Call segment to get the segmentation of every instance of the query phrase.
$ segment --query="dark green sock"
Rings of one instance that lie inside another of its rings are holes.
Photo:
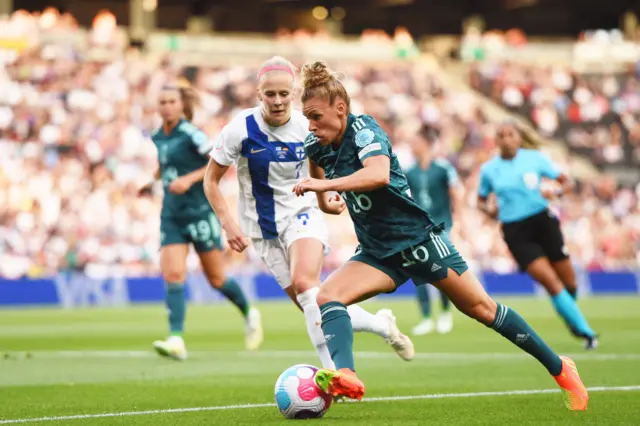
[[[240,310],[242,314],[246,317],[248,313],[249,309],[249,303],[244,293],[238,284],[233,278],[229,277],[225,282],[223,286],[219,289],[222,294]]]
[[[171,335],[182,335],[184,331],[184,326],[186,311],[186,307],[184,283],[167,283],[166,286],[165,302],[168,309],[168,317]]]
[[[523,318],[514,311],[503,305],[498,302],[496,316],[490,327],[531,355],[541,362],[553,376],[559,375],[562,369],[562,362],[558,355],[548,346],[528,324]]]
[[[428,288],[426,284],[416,286],[416,290],[419,304],[423,317],[424,318],[430,318],[431,314],[430,305],[430,298]]]
[[[450,306],[451,306],[449,298],[442,292],[440,292],[440,293],[442,308],[443,311],[447,312],[450,310]]]
[[[353,330],[351,320],[345,305],[339,302],[329,302],[320,306],[322,318],[322,328],[332,360],[333,360],[337,370],[345,368],[355,371],[353,351]]]
[[[574,300],[577,300],[577,288],[573,289],[568,289],[567,287],[567,291]]]

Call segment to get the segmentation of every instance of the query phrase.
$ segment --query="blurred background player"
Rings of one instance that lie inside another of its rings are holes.
[[[274,57],[263,64],[258,73],[257,95],[261,106],[244,110],[227,125],[217,137],[205,179],[206,194],[212,207],[219,217],[230,247],[237,252],[245,251],[251,241],[262,259],[283,289],[304,313],[309,336],[324,366],[334,366],[321,327],[321,315],[316,300],[325,252],[328,248],[328,231],[321,212],[338,215],[346,208],[339,194],[325,194],[317,198],[311,194],[305,197],[297,197],[290,191],[298,179],[310,175],[303,142],[308,133],[308,121],[299,111],[293,110],[295,67],[284,58]],[[373,332],[384,338],[404,360],[413,359],[414,351],[411,340],[399,332],[391,311],[382,309],[375,316],[356,305],[350,308],[354,330]],[[240,226],[236,223],[219,188],[219,182],[230,166],[236,162],[241,196],[239,206]]]
[[[567,175],[558,170],[546,156],[536,149],[538,145],[536,140],[512,124],[506,122],[498,130],[498,142],[500,153],[481,167],[478,192],[479,208],[489,216],[500,220],[505,242],[522,271],[528,273],[534,280],[542,285],[551,297],[554,308],[575,335],[584,339],[586,349],[595,349],[598,343],[596,336],[575,301],[577,292],[576,275],[566,247],[558,219],[549,208],[549,200],[572,191],[572,184]],[[497,205],[487,202],[491,193],[495,194]],[[544,179],[555,180],[560,186],[545,184]]]
[[[360,245],[355,255],[326,279],[317,297],[322,314],[322,327],[325,334],[337,371],[326,369],[318,370],[315,380],[319,387],[333,395],[359,399],[364,395],[364,384],[356,377],[353,350],[353,332],[347,306],[382,293],[389,293],[410,279],[419,284],[430,282],[448,295],[461,312],[496,331],[538,360],[554,378],[565,394],[565,406],[571,410],[586,410],[588,401],[588,394],[571,359],[559,357],[540,337],[519,314],[491,298],[450,241],[443,229],[434,223],[427,212],[417,205],[408,194],[408,184],[386,134],[372,117],[365,115],[356,116],[350,113],[350,97],[341,83],[322,61],[303,66],[303,112],[310,122],[311,133],[304,144],[311,163],[311,178],[302,178],[293,190],[300,197],[309,192],[322,193],[336,191],[343,193]]]
[[[189,245],[192,244],[198,254],[205,276],[212,287],[218,290],[241,311],[246,323],[245,345],[248,350],[256,350],[262,342],[263,335],[259,310],[250,305],[242,290],[234,279],[226,276],[220,225],[205,196],[202,181],[205,173],[210,143],[205,133],[191,123],[198,98],[196,92],[186,85],[164,86],[159,98],[159,111],[163,121],[162,127],[153,133],[152,139],[157,149],[159,167],[154,177],[162,179],[164,194],[161,215],[161,255],[160,259],[162,274],[166,284],[166,302],[170,331],[170,336],[165,340],[154,341],[153,345],[158,354],[180,360],[188,358],[183,336],[186,310],[185,291]],[[139,190],[141,195],[150,193],[153,183],[149,183]]]
[[[411,147],[415,160],[415,164],[407,170],[405,174],[412,196],[418,205],[428,211],[435,224],[444,224],[445,232],[449,233],[453,225],[452,211],[458,211],[461,203],[463,189],[459,182],[458,175],[455,169],[450,162],[443,158],[434,158],[434,144],[436,136],[432,128],[425,125],[420,130],[411,140]],[[414,327],[412,331],[414,335],[422,335],[431,333],[435,328],[439,334],[449,333],[453,327],[453,318],[450,301],[444,293],[439,292],[442,308],[435,325],[431,317],[431,308],[429,286],[425,285],[416,286],[416,291],[420,308],[423,318],[421,322]]]

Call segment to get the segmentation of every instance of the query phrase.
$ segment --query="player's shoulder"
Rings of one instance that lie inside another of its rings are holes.
[[[448,171],[452,169],[455,169],[451,162],[445,158],[437,158],[433,160],[434,165],[437,167],[445,170]]]
[[[351,126],[353,133],[352,133],[356,144],[359,148],[363,148],[371,143],[375,140],[387,141],[387,137],[385,133],[374,118],[368,115],[364,114],[355,117]]]
[[[155,142],[160,139],[161,139],[162,135],[162,129],[161,127],[156,129],[151,133],[151,139],[154,143]]]
[[[259,107],[254,107],[242,110],[236,113],[228,123],[224,126],[223,131],[228,138],[236,137],[242,140],[247,137],[247,117],[251,116],[259,112]]]
[[[178,132],[191,136],[195,134],[203,132],[200,128],[191,122],[187,120],[183,119],[178,125],[176,129]]]
[[[544,154],[540,151],[536,149],[523,148],[519,148],[519,155],[523,157],[528,159],[533,158],[540,158],[544,156]]]
[[[480,173],[483,174],[489,174],[499,166],[499,156],[497,155],[492,158],[484,163],[480,168]]]

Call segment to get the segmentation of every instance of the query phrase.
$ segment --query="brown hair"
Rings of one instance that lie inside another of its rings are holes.
[[[333,73],[324,62],[317,61],[310,64],[306,64],[301,68],[302,87],[303,85],[302,103],[314,97],[322,97],[327,99],[332,105],[337,98],[341,98],[346,104],[348,109],[350,109],[350,98],[345,88],[338,78],[337,74]]]
[[[183,113],[185,117],[188,121],[192,121],[194,116],[194,111],[197,106],[200,105],[200,96],[192,86],[186,81],[182,80],[177,83],[177,84],[165,86],[163,90],[175,90],[179,93],[183,107]]]

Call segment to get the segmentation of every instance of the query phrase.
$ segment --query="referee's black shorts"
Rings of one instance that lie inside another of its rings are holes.
[[[552,262],[560,261],[568,258],[569,254],[566,248],[561,230],[559,221],[552,212],[546,210],[521,221],[502,224],[502,230],[505,242],[516,261],[521,271],[525,271],[531,262],[540,257],[546,257]]]

